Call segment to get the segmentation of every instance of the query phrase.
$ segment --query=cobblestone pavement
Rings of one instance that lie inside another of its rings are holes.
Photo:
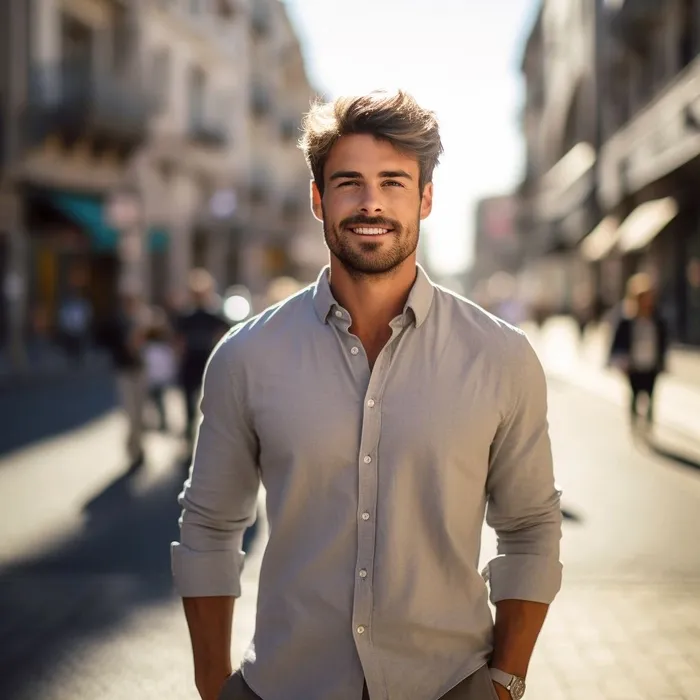
[[[184,477],[176,439],[156,434],[149,437],[147,470],[133,479],[124,478],[120,446],[123,427],[119,416],[111,415],[79,431],[9,456],[0,462],[0,533],[0,699],[5,700],[136,700],[159,697],[171,700],[195,700],[188,640],[179,601],[173,596],[169,575],[168,542],[177,536],[175,498]],[[550,417],[558,480],[563,490],[566,521],[562,555],[566,569],[564,589],[553,606],[532,663],[528,700],[619,700],[700,699],[700,473],[680,462],[664,459],[631,441],[620,406],[556,377],[550,384]],[[252,633],[261,544],[246,566],[243,599],[237,604],[234,631],[234,658],[239,658]],[[493,535],[484,533],[484,559],[493,553]]]

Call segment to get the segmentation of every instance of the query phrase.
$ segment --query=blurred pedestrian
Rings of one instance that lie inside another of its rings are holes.
[[[220,303],[215,294],[214,280],[208,271],[198,268],[190,273],[189,281],[190,305],[178,316],[176,330],[180,362],[179,373],[179,381],[185,404],[186,420],[185,436],[190,447],[194,444],[195,424],[204,370],[213,349],[230,327],[222,311]]]
[[[169,427],[167,418],[166,399],[167,392],[174,382],[176,375],[176,358],[172,330],[169,325],[167,315],[163,309],[153,309],[150,323],[146,335],[144,349],[144,360],[149,397],[156,412],[158,420],[157,429],[165,433]]]
[[[75,364],[82,364],[89,342],[89,335],[92,318],[92,308],[90,303],[85,297],[80,288],[72,287],[61,302],[58,311],[58,330],[60,341],[69,359]]]
[[[313,175],[313,212],[322,223],[331,261],[313,286],[238,326],[214,352],[205,376],[200,430],[191,474],[182,495],[181,541],[173,546],[173,574],[184,604],[193,647],[196,683],[203,700],[275,699],[443,698],[519,700],[523,695],[528,663],[549,605],[560,587],[561,514],[547,429],[546,385],[541,365],[523,333],[431,282],[416,262],[420,222],[432,212],[432,174],[442,150],[436,117],[404,93],[377,93],[316,105],[306,119],[302,144]],[[230,639],[234,598],[240,595],[241,538],[254,516],[260,479],[266,487],[270,533],[259,583],[255,638],[240,670],[231,674]],[[477,568],[486,503],[488,523],[497,530],[500,554],[481,573]],[[485,577],[498,613],[493,626]]]
[[[146,314],[147,310],[137,294],[124,294],[121,298],[120,306],[108,324],[105,334],[105,345],[110,353],[117,375],[117,385],[122,406],[128,422],[127,449],[130,471],[135,471],[143,465],[145,456],[143,447],[144,425],[144,412],[147,393],[143,354],[147,324]]]
[[[640,400],[643,396],[646,400],[645,427],[649,428],[653,425],[654,413],[654,392],[658,376],[665,370],[667,360],[668,338],[666,323],[657,311],[654,285],[649,275],[639,272],[628,280],[625,299],[622,305],[622,312],[615,327],[610,355],[610,364],[616,367],[626,375],[630,388],[630,416],[633,429],[639,426]]]

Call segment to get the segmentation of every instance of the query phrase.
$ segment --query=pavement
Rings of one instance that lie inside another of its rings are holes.
[[[24,448],[40,439],[65,433],[78,428],[97,416],[104,415],[113,410],[116,402],[116,392],[114,374],[110,361],[103,355],[95,352],[90,354],[78,365],[67,362],[65,358],[55,354],[50,356],[52,361],[33,365],[24,372],[4,372],[0,362],[0,426],[0,456]]]
[[[180,602],[173,594],[169,571],[169,542],[177,536],[177,495],[185,475],[178,439],[154,432],[148,436],[146,469],[135,477],[126,477],[122,449],[124,426],[121,416],[112,412],[73,432],[38,443],[0,459],[0,678],[1,700],[136,700],[157,697],[179,700],[195,700],[188,636]],[[530,667],[528,700],[700,700],[700,471],[687,462],[671,458],[630,437],[623,406],[593,386],[570,377],[561,367],[550,370],[550,422],[557,473],[566,517],[562,553],[565,569],[564,588],[552,607]],[[264,536],[250,556],[244,572],[243,597],[235,606],[233,657],[238,660],[252,635],[258,574],[264,543]],[[484,531],[483,560],[493,555],[494,534]],[[171,396],[177,425],[182,414]],[[535,342],[545,356],[545,336]]]

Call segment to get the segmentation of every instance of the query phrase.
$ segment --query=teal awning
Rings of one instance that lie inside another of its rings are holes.
[[[120,233],[107,223],[102,201],[96,197],[59,192],[55,192],[50,195],[53,205],[76,224],[86,230],[90,237],[92,249],[98,252],[116,252]],[[167,249],[169,245],[169,234],[167,230],[160,228],[151,228],[148,233],[148,251],[162,251]]]
[[[51,202],[67,217],[86,230],[90,237],[93,249],[100,252],[107,252],[116,250],[119,236],[118,231],[108,225],[105,220],[104,207],[100,199],[94,197],[64,193],[51,193]]]
[[[169,233],[167,230],[160,228],[153,228],[149,230],[148,241],[148,249],[155,252],[160,252],[166,250],[169,246]]]

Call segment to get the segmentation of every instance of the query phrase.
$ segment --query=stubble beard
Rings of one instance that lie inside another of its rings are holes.
[[[339,225],[328,226],[325,215],[323,226],[325,242],[333,256],[338,260],[346,271],[354,278],[376,277],[389,275],[417,250],[419,237],[420,217],[416,217],[416,222],[408,226],[400,225],[391,233],[392,241],[375,242],[369,237],[365,240],[352,241],[353,234],[347,232]]]

